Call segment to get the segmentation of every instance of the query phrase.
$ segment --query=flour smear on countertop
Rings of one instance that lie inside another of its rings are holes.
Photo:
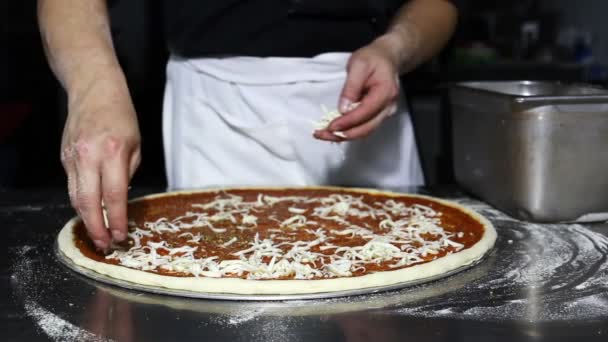
[[[44,256],[53,258],[53,255],[42,254],[33,246],[24,245],[16,250],[12,270],[11,280],[13,291],[19,298],[22,302],[24,310],[27,316],[34,321],[38,329],[53,341],[72,342],[88,341],[95,342],[103,342],[111,340],[98,337],[90,332],[71,323],[55,314],[48,309],[43,307],[39,302],[44,294],[39,287],[42,283],[48,288],[59,285],[61,280],[56,276],[46,273],[41,265],[41,261]]]
[[[430,299],[418,305],[395,309],[395,311],[403,314],[444,317],[456,317],[480,320],[494,320],[517,319],[525,321],[586,320],[608,317],[608,237],[590,230],[579,224],[538,224],[518,221],[482,203],[468,199],[455,199],[455,201],[472,208],[492,221],[498,231],[499,239],[497,243],[498,254],[485,275],[452,294]],[[491,298],[492,305],[487,305],[488,297]]]

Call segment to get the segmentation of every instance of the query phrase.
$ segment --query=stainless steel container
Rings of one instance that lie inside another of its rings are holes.
[[[546,82],[518,81],[514,82],[471,82],[456,84],[450,90],[453,118],[453,139],[455,175],[458,182],[467,190],[501,210],[520,219],[543,222],[608,219],[608,91],[592,87]]]

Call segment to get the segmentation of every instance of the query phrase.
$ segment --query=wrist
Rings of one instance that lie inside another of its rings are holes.
[[[92,57],[88,62],[84,63],[77,60],[64,64],[60,75],[65,76],[60,78],[65,89],[68,95],[74,95],[86,91],[99,83],[112,84],[115,86],[122,87],[123,83],[126,87],[126,80],[121,68],[116,61],[108,60],[103,60],[99,57]]]
[[[415,64],[416,53],[419,49],[420,41],[418,29],[411,22],[394,24],[386,33],[378,38],[374,43],[379,44],[386,52],[398,72],[404,72],[409,70],[411,66]]]
[[[66,82],[66,91],[70,102],[79,102],[90,96],[102,98],[111,98],[119,101],[125,98],[129,98],[129,92],[125,77],[120,69],[101,68],[95,71],[90,71],[85,73],[75,72],[79,77],[70,82]]]

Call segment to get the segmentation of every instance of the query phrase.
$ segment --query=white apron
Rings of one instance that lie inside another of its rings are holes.
[[[186,59],[171,58],[168,64],[163,114],[163,133],[168,186],[170,190],[223,186],[268,185],[347,185],[381,187],[394,187],[423,184],[423,177],[419,161],[410,118],[402,97],[396,114],[386,119],[378,129],[365,139],[337,144],[315,139],[312,135],[313,125],[323,114],[320,105],[324,105],[331,110],[337,107],[338,98],[346,77],[345,69],[349,53],[329,53],[310,58],[265,58],[243,57]]]

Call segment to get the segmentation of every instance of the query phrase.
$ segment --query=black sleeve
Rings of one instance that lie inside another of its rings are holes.
[[[323,17],[336,19],[341,18],[345,19],[367,17],[371,16],[374,9],[373,1],[365,0],[286,0],[290,5],[291,10],[289,14],[296,15],[309,16],[319,18]]]
[[[449,2],[453,5],[454,5],[458,12],[464,7],[464,2],[465,4],[466,0],[446,0]]]
[[[119,0],[106,0],[107,6],[108,8],[112,8],[117,4]]]

